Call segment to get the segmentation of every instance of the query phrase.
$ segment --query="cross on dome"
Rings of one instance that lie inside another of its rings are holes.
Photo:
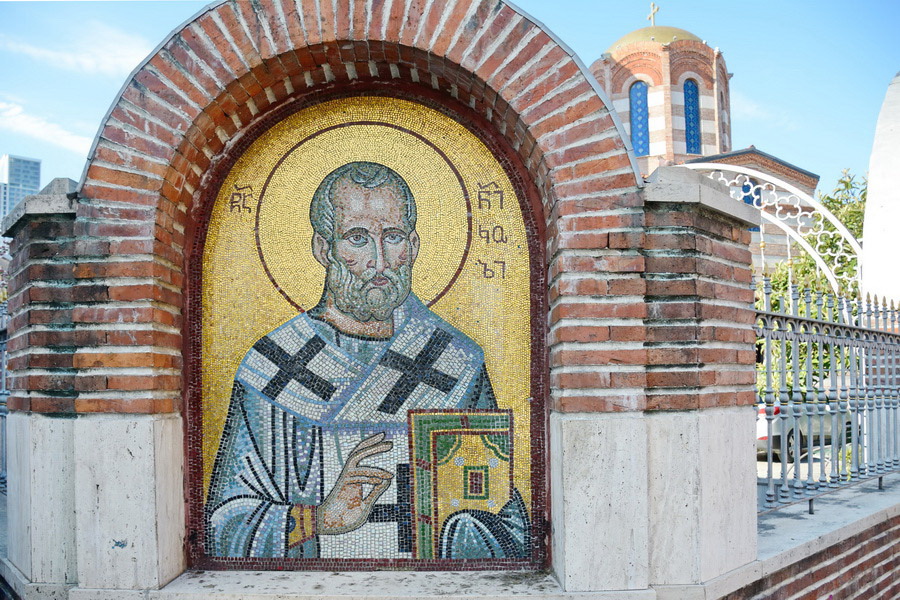
[[[651,26],[655,26],[655,14],[659,11],[659,7],[653,2],[651,2],[650,7],[650,13],[646,19],[651,21]]]

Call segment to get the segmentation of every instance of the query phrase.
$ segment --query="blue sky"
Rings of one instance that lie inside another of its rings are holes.
[[[687,29],[721,50],[732,74],[733,142],[735,149],[751,145],[821,176],[820,190],[830,190],[844,167],[861,176],[867,170],[876,120],[888,84],[900,68],[900,0],[859,0],[855,3],[833,0],[661,0],[656,23]],[[206,2],[184,1],[114,1],[102,2],[0,2],[0,152],[41,158],[43,184],[57,175],[80,179],[88,148],[105,113],[131,70],[171,31],[203,7]],[[590,64],[620,36],[648,24],[649,3],[642,0],[518,0],[517,4],[544,23]]]

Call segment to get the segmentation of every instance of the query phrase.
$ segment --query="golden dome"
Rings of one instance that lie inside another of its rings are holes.
[[[653,41],[665,45],[677,40],[690,40],[704,42],[699,37],[683,29],[665,26],[651,26],[632,31],[624,36],[610,46],[607,52],[611,52],[623,46],[637,42]]]

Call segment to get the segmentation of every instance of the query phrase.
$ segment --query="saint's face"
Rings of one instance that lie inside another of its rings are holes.
[[[369,189],[344,180],[337,183],[334,190],[335,227],[334,236],[334,250],[353,275],[375,286],[387,285],[389,281],[383,274],[385,270],[395,271],[404,265],[413,265],[417,248],[416,232],[410,230],[402,217],[403,201],[400,191],[392,185]]]

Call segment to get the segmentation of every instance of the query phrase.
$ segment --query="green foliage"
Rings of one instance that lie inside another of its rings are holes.
[[[845,225],[853,236],[858,239],[862,239],[865,206],[867,197],[867,178],[863,177],[861,181],[857,181],[855,175],[852,175],[845,169],[834,190],[828,195],[819,194],[818,200],[836,216],[841,223]]]

